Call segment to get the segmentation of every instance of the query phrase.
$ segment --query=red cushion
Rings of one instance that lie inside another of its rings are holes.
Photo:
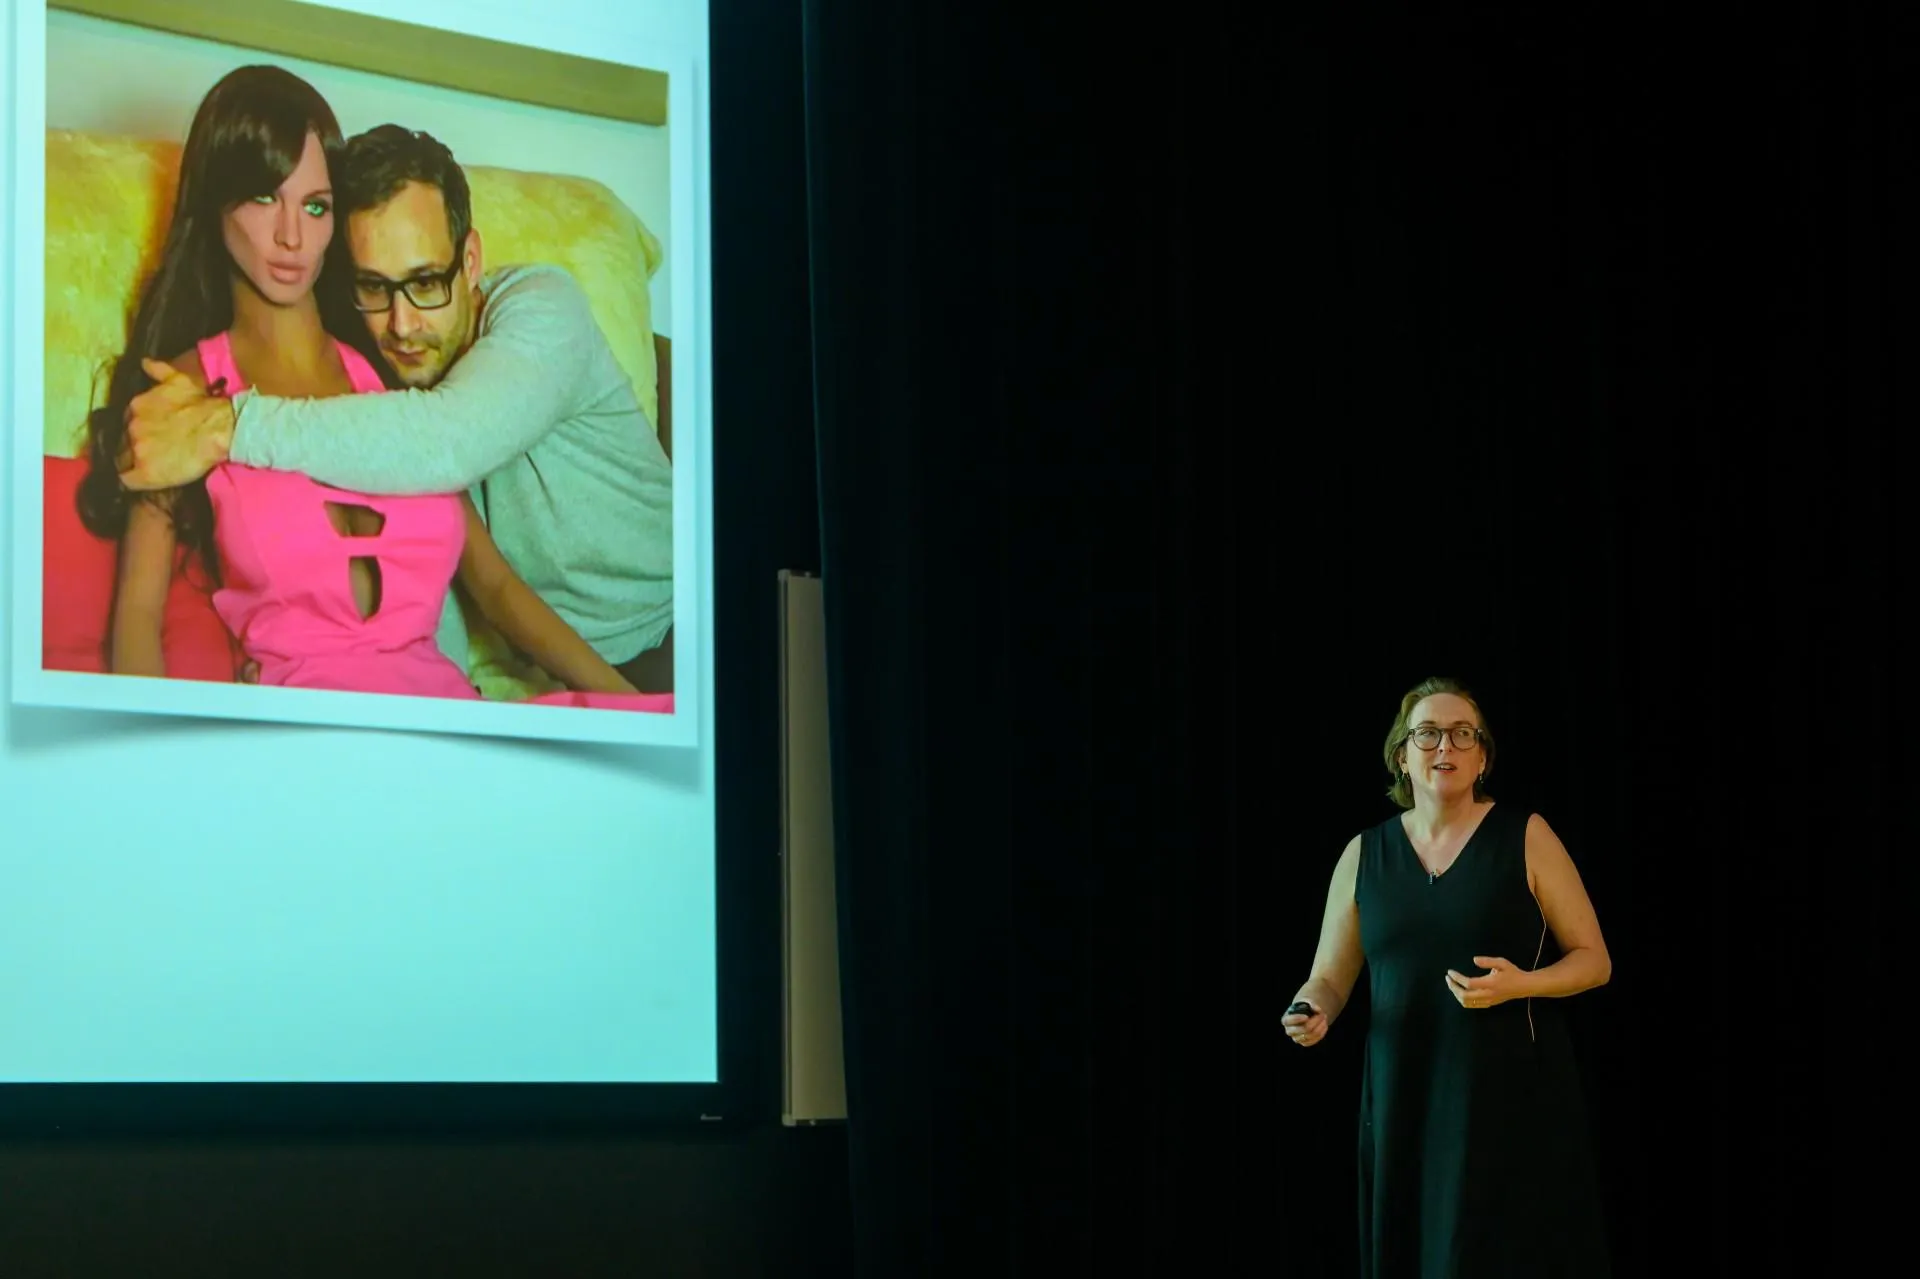
[[[100,673],[107,672],[112,606],[117,574],[117,543],[97,537],[83,526],[77,509],[77,489],[86,472],[85,458],[44,457],[43,570],[43,669]],[[200,572],[188,572],[182,551],[169,591],[163,625],[163,655],[169,677],[233,683],[242,654],[213,606]]]

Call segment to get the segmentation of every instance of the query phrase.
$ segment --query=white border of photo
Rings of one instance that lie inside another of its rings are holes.
[[[14,319],[12,349],[13,618],[11,700],[15,705],[392,730],[676,747],[700,746],[711,679],[710,487],[706,474],[711,384],[705,350],[710,318],[702,285],[710,259],[697,154],[692,63],[684,53],[611,33],[554,26],[532,11],[500,12],[473,6],[463,12],[465,34],[667,73],[672,234],[666,247],[672,273],[674,434],[675,708],[672,714],[251,686],[46,670],[42,668],[43,510],[42,472],[44,393],[46,6],[43,0],[19,0],[12,55],[16,118],[12,179]],[[436,27],[429,18],[387,11],[380,15]],[[333,6],[347,11],[374,12],[348,0]]]

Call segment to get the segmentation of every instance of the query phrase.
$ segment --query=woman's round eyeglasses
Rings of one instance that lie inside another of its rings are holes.
[[[1471,726],[1459,725],[1446,730],[1432,727],[1423,727],[1410,732],[1410,740],[1421,749],[1430,751],[1438,748],[1444,731],[1454,747],[1463,750],[1471,748],[1478,744],[1481,738],[1480,730]]]

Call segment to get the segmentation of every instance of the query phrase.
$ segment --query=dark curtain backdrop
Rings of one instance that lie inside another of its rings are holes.
[[[1389,814],[1380,746],[1400,692],[1428,673],[1458,673],[1478,688],[1501,747],[1493,793],[1546,815],[1580,864],[1615,958],[1614,982],[1571,1003],[1620,1275],[1856,1273],[1835,1258],[1867,1237],[1875,1181],[1834,1138],[1880,1141],[1878,1033],[1898,1023],[1868,1000],[1911,912],[1900,846],[1883,838],[1907,768],[1878,745],[1915,713],[1895,670],[1911,526],[1903,512],[1916,202],[1915,27],[1895,6],[1802,4],[1682,24],[1658,6],[1339,6],[1309,22],[1174,6],[1153,16],[866,2],[804,6],[814,379],[832,696],[855,1234],[863,1275],[1229,1273],[1352,1275],[1355,1118],[1366,1000],[1310,1053],[1284,1044],[1276,1018],[1309,967],[1332,863],[1350,835]]]

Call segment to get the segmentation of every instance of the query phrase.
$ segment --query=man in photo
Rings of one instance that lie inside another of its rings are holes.
[[[198,480],[222,462],[308,474],[321,483],[364,493],[397,496],[468,491],[512,569],[610,665],[642,692],[672,692],[673,567],[671,463],[577,282],[558,266],[518,265],[485,272],[465,174],[443,143],[390,123],[350,139],[337,175],[336,208],[345,223],[355,271],[354,300],[387,367],[385,394],[290,400],[244,390],[232,398],[204,393],[185,375],[171,374],[131,402],[120,478],[129,491],[159,491]],[[451,596],[441,646],[464,650],[464,631]]]

